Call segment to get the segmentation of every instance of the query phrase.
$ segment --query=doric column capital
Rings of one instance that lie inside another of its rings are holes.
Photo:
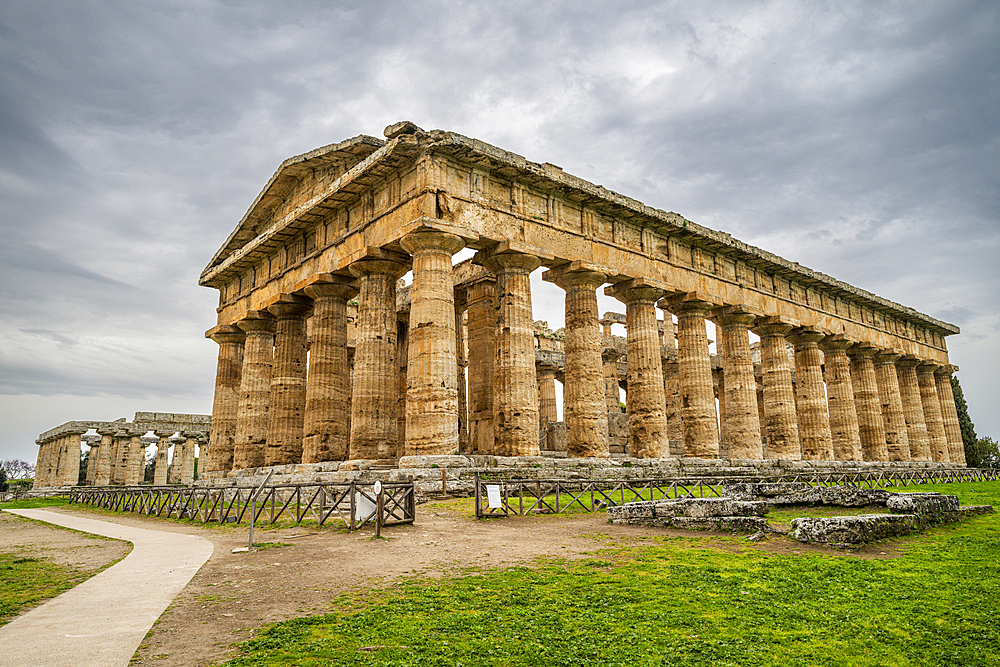
[[[895,365],[896,361],[903,355],[902,351],[890,348],[886,348],[881,350],[874,355],[874,362],[878,365]]]
[[[201,440],[205,438],[205,432],[200,430],[184,430],[179,433],[183,438],[190,439]]]
[[[521,271],[525,273],[530,273],[539,267],[542,263],[541,259],[533,255],[514,252],[495,254],[483,260],[484,266],[494,274],[502,270],[506,271],[517,270]]]
[[[457,235],[441,231],[429,229],[421,229],[404,235],[399,241],[402,248],[408,252],[414,255],[427,251],[435,251],[442,252],[452,255],[465,247],[465,241]]]
[[[348,300],[359,294],[357,278],[335,274],[325,273],[314,276],[302,290],[310,299],[317,300],[328,298],[338,298]]]
[[[847,350],[849,356],[854,357],[872,357],[880,352],[881,348],[868,341],[856,342],[852,347]]]
[[[565,266],[545,271],[542,276],[542,280],[553,283],[567,291],[583,290],[588,291],[595,291],[607,281],[607,271],[585,262],[575,261]]]
[[[115,432],[114,436],[121,438],[130,437],[130,434],[128,430],[124,428],[120,428]]]
[[[917,367],[917,373],[925,373],[932,374],[936,372],[942,365],[932,360],[922,360]]]
[[[359,278],[371,275],[385,275],[393,280],[397,280],[410,270],[410,265],[403,263],[389,260],[377,259],[362,259],[353,263],[348,267],[351,273]]]
[[[917,368],[921,364],[922,360],[917,356],[910,354],[905,354],[896,361],[896,365],[905,368]]]
[[[819,348],[825,352],[841,351],[845,351],[854,345],[856,342],[848,338],[844,334],[838,333],[826,336],[824,340],[819,343]]]
[[[755,308],[742,304],[720,306],[711,312],[711,318],[719,325],[723,326],[732,325],[741,325],[749,328],[759,319],[765,316],[763,312]]]
[[[162,439],[167,439],[177,431],[164,429],[154,430],[153,434]]]
[[[208,338],[221,345],[228,343],[242,343],[245,339],[245,333],[240,329],[233,325],[219,325],[205,332],[205,337]]]
[[[772,316],[759,320],[752,329],[754,333],[762,337],[784,337],[794,330],[799,327],[799,323],[794,320],[786,318]]]
[[[611,285],[604,289],[605,295],[612,297],[627,305],[638,302],[648,302],[653,303],[672,291],[666,284],[647,278],[634,278]]]
[[[267,311],[249,311],[243,318],[236,323],[236,326],[245,333],[258,332],[273,333],[274,329],[274,319]]]
[[[822,328],[810,326],[804,326],[794,329],[788,337],[797,349],[802,349],[816,345],[827,337],[831,332]]]
[[[117,428],[110,426],[103,426],[95,429],[98,434],[104,436],[112,436],[116,434]]]
[[[699,292],[689,292],[665,298],[658,302],[657,306],[678,315],[689,313],[696,313],[706,317],[710,310],[718,305],[709,296]]]
[[[935,371],[935,375],[940,377],[945,376],[950,376],[959,370],[958,366],[951,364],[946,364],[941,366]]]
[[[267,312],[278,320],[294,319],[303,317],[308,313],[312,306],[311,300],[305,297],[284,293],[278,295],[273,303],[269,303],[266,308]]]

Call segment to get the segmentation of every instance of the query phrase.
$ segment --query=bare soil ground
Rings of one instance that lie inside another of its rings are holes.
[[[126,542],[56,527],[0,511],[0,552],[11,553],[21,557],[33,558],[71,567],[79,571],[90,574],[96,573],[120,559],[131,550],[131,545]]]
[[[131,515],[104,515],[105,520],[169,531],[199,534],[213,541],[215,553],[158,621],[133,658],[133,665],[203,666],[217,664],[236,654],[238,643],[252,637],[257,630],[274,622],[331,611],[338,594],[350,593],[375,596],[405,578],[459,576],[468,568],[491,568],[529,564],[538,557],[583,558],[609,546],[644,544],[665,536],[692,538],[691,544],[730,551],[757,549],[775,553],[823,553],[866,558],[891,558],[899,555],[893,543],[884,543],[849,553],[798,543],[780,535],[755,544],[742,537],[608,524],[603,513],[570,515],[497,518],[477,522],[472,514],[472,499],[432,502],[418,507],[415,524],[385,528],[379,541],[370,527],[351,534],[340,528],[294,526],[255,532],[255,542],[287,544],[234,555],[233,549],[247,546],[247,527],[194,525]],[[53,558],[69,544],[84,547],[76,534],[46,536],[38,544],[48,544]],[[95,552],[81,552],[77,562],[99,562]],[[66,513],[82,512],[93,518],[100,510],[57,508]],[[4,549],[6,531],[0,528],[0,549]],[[49,533],[70,533],[50,529]]]

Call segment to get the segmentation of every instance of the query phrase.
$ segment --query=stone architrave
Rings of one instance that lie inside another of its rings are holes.
[[[790,361],[787,349],[786,336],[796,327],[797,323],[772,317],[760,320],[752,330],[761,337],[764,412],[765,418],[763,429],[768,438],[770,458],[798,461],[802,458]]]
[[[563,394],[564,408],[564,420],[567,425],[567,457],[608,457],[608,411],[605,397],[606,389],[601,355],[602,345],[596,290],[606,281],[606,274],[575,261],[568,268],[545,271],[543,280],[554,283],[565,291],[565,336],[564,341],[565,363]]]
[[[281,465],[301,462],[305,415],[307,356],[306,318],[312,306],[308,299],[283,293],[278,302],[268,306],[267,310],[275,319],[274,350],[268,412],[268,429],[265,456],[265,465]]]
[[[456,318],[452,272],[452,255],[466,245],[462,238],[450,233],[422,228],[403,237],[399,244],[413,256],[413,276],[407,345],[406,429],[403,454],[409,456],[450,454],[459,450],[458,377]]]
[[[95,472],[94,484],[97,486],[106,486],[111,484],[111,477],[114,459],[116,451],[116,443],[114,437],[115,429],[111,428],[98,428],[97,432],[101,437],[101,444],[99,450]]]
[[[356,280],[327,273],[321,282],[313,283],[304,290],[313,300],[313,312],[311,320],[305,406],[302,463],[314,463],[324,461],[344,460],[348,457],[349,431],[349,369],[347,343],[347,302],[358,293]]]
[[[454,291],[455,317],[456,356],[457,364],[458,414],[459,452],[463,454],[468,453],[469,449],[468,406],[466,368],[467,368],[466,343],[465,310],[467,306],[466,290],[462,288]]]
[[[926,425],[916,368],[922,360],[912,355],[905,355],[896,362],[898,382],[900,390],[903,411],[906,424],[911,460],[916,461],[931,461],[930,442]]]
[[[860,461],[863,457],[860,440],[858,420],[853,387],[850,362],[847,351],[855,343],[841,334],[833,334],[825,338],[819,345],[824,354],[825,367],[824,374],[826,389],[834,459],[841,461]]]
[[[497,304],[493,401],[494,454],[505,456],[535,456],[539,455],[537,382],[535,376],[535,346],[529,274],[541,265],[541,259],[533,255],[513,251],[488,255],[482,262],[496,277],[496,300]]]
[[[557,366],[551,362],[543,361],[536,364],[536,373],[539,385],[539,423],[540,429],[547,429],[548,423],[554,423],[558,421],[557,402],[555,387],[555,377]]]
[[[800,442],[802,458],[806,460],[821,460],[828,461],[834,459],[827,401],[822,370],[823,356],[818,345],[830,332],[810,327],[804,327],[793,332],[790,338],[795,347],[796,401]]]
[[[153,484],[157,486],[167,485],[168,481],[169,449],[170,444],[169,440],[175,431],[169,430],[158,430],[153,432],[158,438],[156,458],[155,463]],[[175,452],[175,463],[177,457]]]
[[[729,445],[729,458],[734,459],[763,459],[763,449],[753,362],[750,349],[748,331],[762,313],[744,306],[726,306],[714,312],[724,357],[725,393],[725,431]]]
[[[683,452],[686,457],[714,458],[719,455],[718,424],[705,318],[714,305],[696,292],[666,299],[669,310],[678,316],[678,360],[679,398],[683,436]]]
[[[234,442],[233,470],[240,470],[264,466],[268,426],[268,417],[274,346],[274,322],[269,313],[254,310],[236,324],[246,334]]]
[[[910,448],[895,362],[903,355],[898,350],[883,350],[874,356],[876,376],[882,409],[888,460],[893,461],[910,461]]]
[[[492,425],[493,415],[493,392],[497,311],[496,302],[496,282],[492,276],[485,276],[469,284],[467,291],[468,296],[467,311],[468,322],[469,410],[470,452],[484,454],[492,454],[494,450]]]
[[[240,390],[245,334],[238,327],[228,325],[215,327],[204,334],[219,345],[215,388],[212,412],[211,442],[204,457],[204,471],[228,471],[233,469],[233,457]]]
[[[885,441],[885,431],[881,403],[873,360],[874,355],[881,350],[869,342],[859,342],[847,351],[851,361],[851,376],[854,387],[855,401],[859,425],[859,431],[863,460],[868,461],[886,460],[887,456]]]
[[[627,360],[627,379],[626,410],[628,414],[630,450],[636,458],[661,458],[669,455],[669,437],[667,426],[661,347],[656,308],[657,300],[667,294],[666,286],[647,279],[638,278],[618,283],[605,289],[605,294],[614,297],[626,305]]]
[[[951,379],[952,374],[959,369],[954,365],[944,365],[934,372],[938,397],[941,405],[942,420],[948,445],[950,462],[964,467],[967,465],[959,420],[955,403]]]
[[[409,268],[401,256],[399,262],[386,259],[364,259],[350,264],[350,272],[359,279],[358,316],[355,329],[356,341],[352,382],[351,427],[349,459],[391,459],[397,457],[399,444],[398,423],[399,399],[397,347],[396,282]]]
[[[948,442],[942,418],[940,400],[937,394],[937,389],[934,374],[941,365],[928,361],[923,361],[917,368],[918,383],[925,419],[932,461],[947,463],[951,461]]]

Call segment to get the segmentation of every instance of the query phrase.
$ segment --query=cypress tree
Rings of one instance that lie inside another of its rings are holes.
[[[979,467],[980,454],[978,450],[978,440],[973,423],[968,414],[967,404],[957,376],[951,375],[951,381],[962,437],[968,467]]]

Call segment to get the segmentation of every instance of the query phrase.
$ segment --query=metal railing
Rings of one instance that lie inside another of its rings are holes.
[[[255,499],[256,487],[137,487],[82,489],[74,494],[73,502],[116,511],[134,512],[144,515],[194,519],[203,523],[237,523],[250,522],[272,524],[284,519],[297,524],[310,519],[321,525],[340,519],[352,531],[376,519],[377,498],[371,483],[341,483],[279,484],[261,487]],[[391,482],[382,484],[382,510],[381,525],[386,526],[414,523],[416,501],[413,482]]]
[[[905,487],[919,484],[1000,480],[1000,469],[963,469],[949,470],[909,470],[856,473],[793,473],[777,476],[735,476],[608,480],[522,479],[506,478],[501,475],[477,474],[475,478],[475,512],[477,518],[544,513],[557,514],[572,511],[592,512],[633,501],[700,497],[721,497],[723,486],[746,482],[802,482],[815,486],[850,485],[868,489]]]

